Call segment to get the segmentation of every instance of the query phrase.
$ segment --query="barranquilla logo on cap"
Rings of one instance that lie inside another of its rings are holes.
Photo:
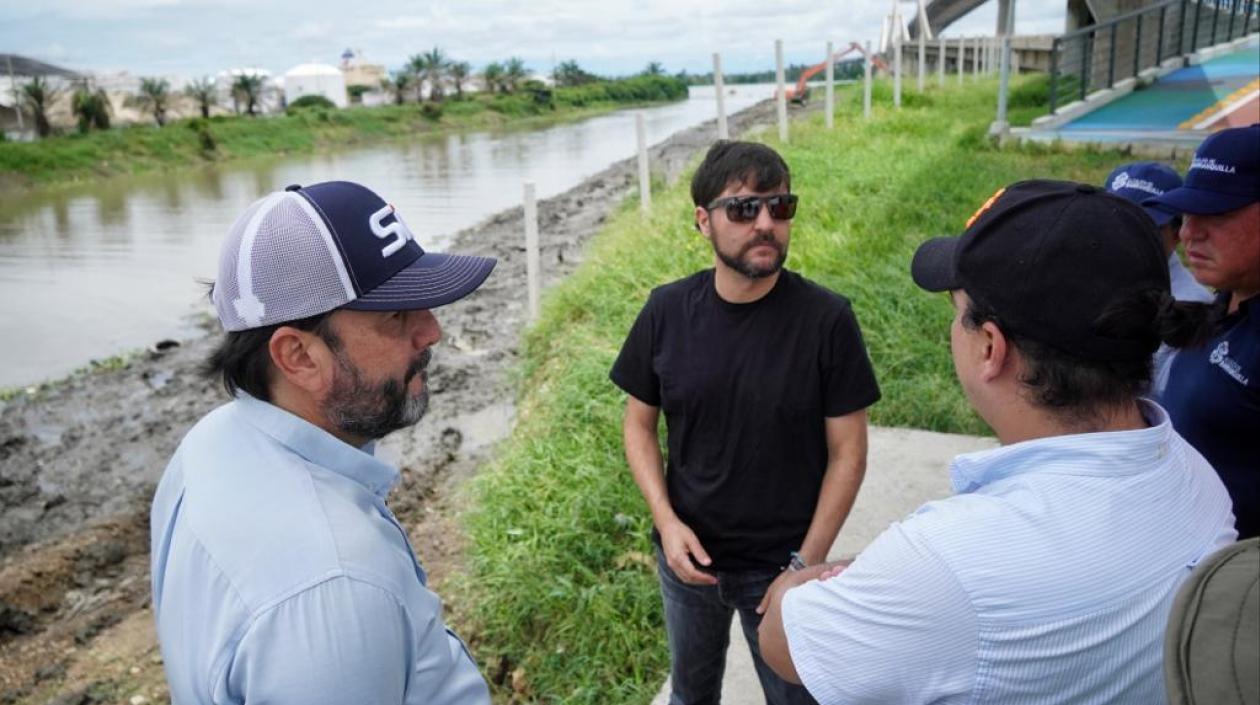
[[[395,239],[383,247],[381,251],[383,257],[387,258],[402,248],[409,241],[415,241],[414,235],[404,223],[392,204],[386,204],[383,208],[379,209],[369,217],[369,226],[373,234],[378,238],[384,240],[394,237]],[[384,224],[384,219],[392,214],[394,215],[394,221],[388,224]]]
[[[1117,191],[1125,188],[1142,191],[1148,193],[1159,196],[1164,194],[1164,190],[1160,189],[1152,182],[1148,180],[1138,179],[1130,177],[1127,172],[1122,172],[1113,179],[1111,186],[1111,191]]]
[[[1236,170],[1235,166],[1221,163],[1213,158],[1201,158],[1197,157],[1192,160],[1190,170],[1196,169],[1229,174],[1235,174]]]
[[[970,228],[975,221],[991,208],[998,198],[1007,190],[1003,187],[997,190],[966,222],[965,228]]]

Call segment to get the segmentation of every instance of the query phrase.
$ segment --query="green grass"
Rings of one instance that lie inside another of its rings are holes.
[[[686,180],[653,194],[654,212],[645,218],[627,203],[591,243],[584,265],[547,296],[541,320],[527,331],[523,343],[518,423],[495,464],[473,480],[466,526],[471,539],[469,571],[444,588],[464,607],[465,629],[488,675],[507,674],[495,687],[499,701],[607,704],[648,702],[666,675],[668,657],[649,539],[650,519],[623,460],[620,425],[624,396],[606,376],[633,319],[652,288],[712,264],[711,249],[694,230]],[[957,388],[948,349],[948,326],[953,312],[945,296],[922,293],[912,283],[907,268],[916,244],[933,235],[959,233],[968,217],[1000,186],[1024,178],[1049,177],[1099,183],[1124,155],[1043,147],[995,149],[984,136],[994,113],[996,82],[905,94],[905,109],[893,112],[888,85],[877,85],[874,119],[861,121],[860,86],[842,91],[835,129],[827,132],[819,114],[792,125],[790,145],[776,144],[793,170],[793,188],[801,197],[787,266],[851,298],[885,396],[872,410],[873,423],[966,433],[988,433]],[[1017,81],[1009,110],[1012,124],[1025,124],[1045,110],[1045,78]]]
[[[672,77],[637,77],[555,90],[524,89],[512,95],[469,95],[463,100],[449,100],[441,105],[411,104],[346,109],[306,108],[266,117],[221,116],[173,121],[161,129],[146,123],[86,134],[73,133],[33,142],[0,142],[0,183],[31,186],[80,182],[105,176],[178,168],[251,156],[308,153],[393,138],[408,138],[420,133],[460,129],[484,129],[508,125],[524,127],[585,117],[632,105],[685,98],[687,86]]]

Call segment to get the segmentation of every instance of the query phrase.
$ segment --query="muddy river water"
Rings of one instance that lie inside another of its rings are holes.
[[[521,202],[523,181],[535,182],[539,199],[558,194],[635,151],[634,112],[628,110],[544,129],[459,133],[329,153],[112,179],[75,188],[21,194],[20,199],[0,194],[0,372],[0,389],[62,376],[92,360],[147,346],[162,338],[185,338],[197,334],[196,313],[208,310],[199,282],[214,276],[219,242],[237,213],[259,196],[290,184],[342,179],[364,182],[396,205],[424,246],[442,249],[451,235]],[[714,117],[715,103],[712,87],[696,87],[686,101],[644,110],[649,144]],[[725,107],[730,114],[772,95],[772,85],[728,87]]]

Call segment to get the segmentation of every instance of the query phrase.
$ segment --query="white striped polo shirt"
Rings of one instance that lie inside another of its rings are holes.
[[[955,497],[928,503],[881,534],[840,577],[800,585],[784,596],[783,616],[791,657],[806,687],[822,703],[1120,704],[1157,705],[1166,701],[1162,676],[1162,639],[1174,593],[1200,559],[1235,539],[1230,498],[1210,465],[1171,428],[1166,412],[1155,403],[1141,402],[1149,429],[1050,437],[956,457],[950,470]]]

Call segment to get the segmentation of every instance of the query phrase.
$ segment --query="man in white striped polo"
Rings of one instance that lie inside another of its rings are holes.
[[[956,457],[949,471],[956,496],[925,505],[881,534],[851,565],[807,568],[774,593],[760,632],[763,657],[782,677],[801,681],[820,703],[1156,704],[1166,702],[1162,673],[1162,638],[1175,592],[1197,561],[1235,539],[1229,495],[1207,462],[1173,430],[1164,409],[1137,396],[1149,381],[1151,355],[1161,340],[1178,345],[1206,333],[1191,304],[1173,302],[1165,258],[1152,222],[1138,206],[1088,185],[1029,180],[1002,189],[973,216],[961,238],[936,238],[921,245],[912,265],[914,281],[928,291],[949,292],[956,312],[951,328],[951,349],[959,380],[970,403],[995,432],[1003,447]]]

